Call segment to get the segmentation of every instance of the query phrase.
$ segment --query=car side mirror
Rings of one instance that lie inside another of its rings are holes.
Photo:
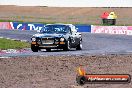
[[[75,33],[77,33],[77,30],[74,30],[76,31],[72,31]]]
[[[72,33],[73,35],[77,33],[77,31],[71,31],[71,35]]]

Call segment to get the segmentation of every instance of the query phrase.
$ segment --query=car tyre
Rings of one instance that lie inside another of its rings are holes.
[[[38,52],[38,50],[39,50],[37,46],[33,45],[31,45],[31,50],[34,52]]]
[[[86,78],[83,76],[79,76],[76,78],[76,82],[80,85],[84,85],[86,82]]]
[[[76,50],[82,50],[82,41],[79,41],[81,42],[77,45]]]
[[[66,48],[65,46],[63,50],[65,51],[69,51],[71,48],[70,43],[69,39],[66,44]]]

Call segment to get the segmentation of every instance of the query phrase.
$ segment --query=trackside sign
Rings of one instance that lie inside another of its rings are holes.
[[[114,83],[119,84],[130,83],[131,81],[131,76],[128,74],[87,74],[84,68],[80,67],[77,69],[77,72],[76,81],[79,85],[83,85],[87,83],[102,83],[107,84],[105,83],[109,84],[107,83],[113,84]]]
[[[91,26],[91,33],[102,33],[115,34],[119,34],[132,35],[132,26]]]
[[[21,22],[0,22],[0,29],[11,29],[24,30],[41,30],[45,25],[46,24],[39,23],[35,23]],[[78,32],[91,32],[91,25],[75,25],[77,29],[78,27]]]

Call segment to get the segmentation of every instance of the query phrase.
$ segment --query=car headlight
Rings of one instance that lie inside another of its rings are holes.
[[[64,38],[60,38],[60,40],[62,43],[65,39]]]
[[[36,38],[32,38],[32,41],[36,41]]]

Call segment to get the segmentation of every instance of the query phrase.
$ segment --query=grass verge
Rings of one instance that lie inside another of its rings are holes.
[[[15,49],[28,48],[30,47],[30,44],[25,42],[16,41],[3,38],[0,38],[0,49]]]
[[[15,22],[24,23],[28,23],[41,24],[48,24],[61,23],[68,24],[81,25],[92,25],[105,26],[132,26],[132,24],[131,23],[127,24],[121,24],[111,25],[107,25],[100,23],[89,23],[75,22],[63,22],[59,21],[61,22],[53,21],[49,20],[51,21],[35,21],[37,22],[32,21],[28,21],[20,20],[21,19],[17,20],[8,20],[0,19],[0,22]],[[72,17],[68,19],[74,19]],[[51,18],[45,18],[48,19],[53,19]],[[32,17],[28,17],[26,18],[30,18]],[[44,18],[40,18],[38,19],[42,19]]]

